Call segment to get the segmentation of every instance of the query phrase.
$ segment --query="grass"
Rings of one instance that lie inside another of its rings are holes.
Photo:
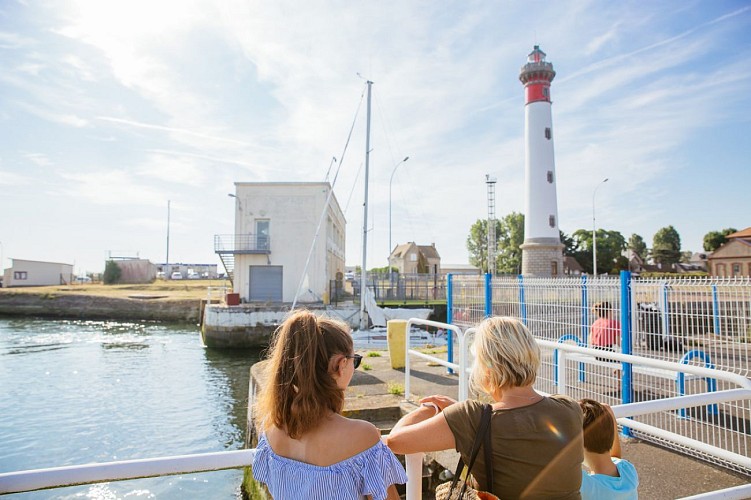
[[[381,357],[382,355],[380,352],[376,351],[370,351],[367,353],[367,357]]]
[[[392,381],[387,381],[387,392],[390,394],[399,396],[404,394],[404,385],[400,383]]]
[[[360,366],[364,371],[368,371],[372,369],[372,366],[366,362],[362,362]]]
[[[437,354],[446,353],[448,349],[447,346],[442,346],[440,347],[427,347],[419,349],[417,350],[425,354]]]
[[[214,287],[229,286],[229,280],[157,280],[153,283],[145,284],[106,285],[99,283],[94,283],[63,285],[32,287],[0,288],[0,293],[18,293],[35,294],[53,298],[60,295],[84,295],[117,298],[126,298],[131,295],[163,295],[166,300],[191,299],[203,299],[207,297],[207,287]]]

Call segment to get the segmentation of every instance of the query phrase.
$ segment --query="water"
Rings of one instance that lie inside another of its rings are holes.
[[[175,325],[90,321],[59,321],[0,318],[0,472],[99,462],[242,449],[245,437],[249,368],[258,358],[258,353],[213,351],[202,347],[198,330],[194,325]],[[242,470],[231,470],[206,473],[135,480],[20,494],[12,497],[20,499],[61,499],[188,498],[233,499],[239,496]]]

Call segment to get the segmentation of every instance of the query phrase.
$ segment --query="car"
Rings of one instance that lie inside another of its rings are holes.
[[[183,279],[182,273],[178,271],[172,272],[170,279],[175,280],[179,280]]]
[[[159,279],[166,279],[166,273],[163,271],[158,271],[156,274],[156,278]]]
[[[74,278],[74,282],[80,284],[87,283],[91,283],[92,281],[90,277],[88,276],[78,276]]]
[[[349,271],[345,273],[345,280],[349,281],[353,281],[355,277],[355,273],[351,271]]]

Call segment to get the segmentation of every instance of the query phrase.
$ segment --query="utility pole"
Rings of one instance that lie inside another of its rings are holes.
[[[495,274],[496,267],[495,263],[496,259],[496,243],[495,190],[496,178],[486,174],[487,193],[488,203],[487,236],[487,264],[488,266],[487,273],[492,275]]]
[[[170,200],[168,200],[167,205],[167,226],[166,249],[166,253],[165,272],[167,272],[166,269],[169,264],[169,250],[170,228]]]

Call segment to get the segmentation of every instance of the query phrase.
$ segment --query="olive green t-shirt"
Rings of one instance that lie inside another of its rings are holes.
[[[491,419],[491,434],[494,472],[493,493],[504,500],[515,498],[533,499],[537,498],[580,499],[581,465],[583,460],[582,415],[579,404],[567,396],[551,396],[531,405],[518,408],[494,410]],[[448,406],[443,412],[456,442],[456,449],[467,464],[481,418],[483,403],[470,400]],[[488,490],[486,481],[484,451],[481,447],[471,472],[482,490]]]

